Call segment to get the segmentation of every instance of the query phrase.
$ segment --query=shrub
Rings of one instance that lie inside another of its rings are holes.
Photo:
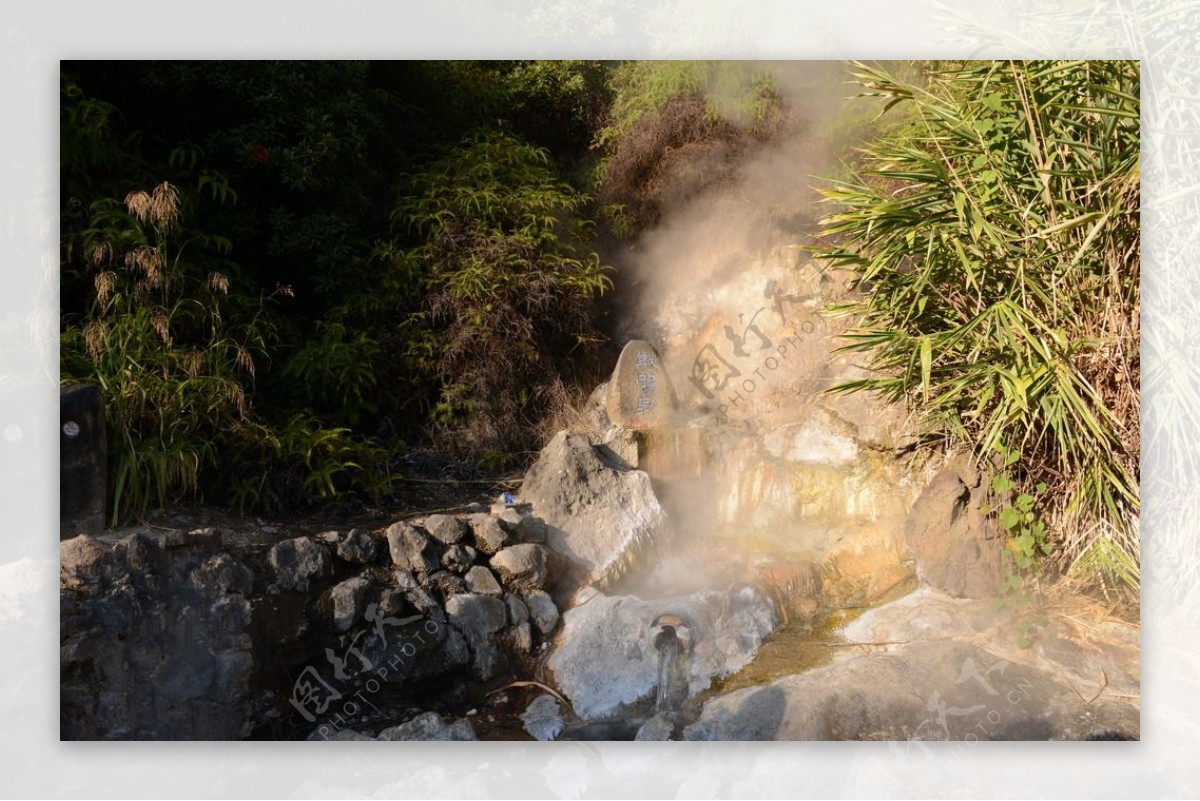
[[[180,233],[180,196],[175,187],[164,181],[152,190],[130,192],[122,204],[102,200],[93,205],[90,224],[79,239],[90,260],[94,292],[91,309],[80,325],[69,325],[62,336],[63,379],[69,381],[96,381],[102,390],[109,433],[111,517],[115,523],[142,516],[152,502],[162,505],[199,492],[201,473],[217,464],[222,436],[249,419],[248,394],[256,372],[256,361],[263,358],[272,333],[259,316],[236,326],[225,319],[231,280],[228,271],[206,269],[209,264],[221,264],[229,242],[219,237]],[[209,253],[193,260],[205,248]]]
[[[1027,493],[1043,482],[1058,544],[1056,554],[1069,566],[1134,586],[1138,580],[1140,318],[1139,313],[1139,76],[1136,62],[991,62],[950,65],[929,74],[927,85],[896,78],[881,69],[856,65],[865,93],[907,106],[913,122],[869,146],[858,177],[834,183],[824,194],[840,208],[825,221],[825,231],[835,243],[816,249],[828,261],[857,270],[862,300],[841,310],[862,317],[845,350],[869,353],[879,376],[841,386],[840,391],[871,390],[916,403],[926,423],[985,458],[998,448],[1020,452],[1018,483]]]
[[[556,177],[546,152],[505,134],[492,132],[465,140],[408,181],[408,192],[393,208],[393,222],[420,243],[409,248],[387,248],[392,271],[422,276],[424,295],[420,311],[408,319],[410,363],[434,390],[427,402],[433,432],[440,445],[475,455],[487,450],[523,449],[544,401],[545,389],[559,376],[569,376],[600,338],[594,326],[594,300],[610,286],[606,268],[589,245],[591,224],[578,216],[586,198]]]

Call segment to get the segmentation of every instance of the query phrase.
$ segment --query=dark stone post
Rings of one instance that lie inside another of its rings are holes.
[[[73,385],[60,388],[60,539],[68,539],[82,533],[94,534],[105,529],[107,470],[106,433],[102,397],[99,387],[92,385]]]

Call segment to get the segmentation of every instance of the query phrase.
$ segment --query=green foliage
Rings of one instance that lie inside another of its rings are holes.
[[[1136,62],[969,62],[932,72],[926,85],[899,79],[880,69],[858,65],[858,77],[868,95],[907,106],[913,122],[869,146],[858,178],[834,183],[824,194],[839,207],[825,222],[825,232],[835,243],[816,250],[831,263],[857,271],[863,300],[841,310],[861,318],[845,350],[871,353],[878,376],[840,386],[839,391],[877,390],[890,399],[916,402],[925,422],[984,456],[1001,442],[1020,453],[1024,489],[1044,481],[1064,561],[1081,556],[1097,537],[1112,537],[1136,563],[1135,519],[1138,513],[1139,253],[1139,88]],[[1023,555],[1039,552],[1042,535],[1017,533]]]
[[[376,385],[375,363],[379,353],[379,342],[364,331],[349,331],[344,324],[321,321],[317,323],[315,336],[306,340],[304,344],[284,362],[280,374],[293,396],[314,407],[329,410],[333,418],[357,425],[365,413],[378,411],[372,392]]]
[[[767,70],[754,62],[707,61],[627,61],[613,71],[610,82],[613,99],[608,124],[598,131],[596,145],[611,149],[620,138],[628,134],[643,117],[657,112],[675,97],[695,97],[703,99],[711,121],[730,121],[742,127],[752,127],[766,120],[779,108],[773,82]]]
[[[64,381],[95,381],[102,389],[109,432],[111,507],[114,523],[142,516],[152,502],[161,505],[199,492],[201,472],[217,465],[221,436],[248,419],[248,392],[272,332],[258,317],[233,325],[226,318],[230,275],[207,267],[224,263],[225,241],[181,229],[179,193],[165,181],[151,191],[130,192],[123,204],[101,201],[92,206],[91,223],[76,242],[89,256],[94,293],[91,310],[80,324],[67,327],[62,337]]]
[[[407,191],[391,212],[398,231],[419,240],[413,248],[389,248],[392,269],[411,274],[416,264],[426,288],[421,311],[409,318],[409,359],[438,392],[429,404],[431,418],[443,443],[472,452],[517,446],[527,434],[541,395],[540,386],[570,366],[564,357],[599,340],[593,326],[593,300],[611,285],[596,253],[588,249],[590,225],[578,216],[586,198],[556,177],[547,153],[505,134],[487,133],[465,140],[423,171],[409,177]]]
[[[258,508],[279,512],[312,501],[337,501],[352,493],[361,493],[378,500],[391,487],[392,478],[388,465],[390,453],[374,443],[354,437],[348,428],[326,427],[314,417],[301,413],[294,415],[279,428],[253,423],[240,427],[233,444],[237,457],[233,464],[252,465],[251,469],[239,470],[231,484],[232,502],[237,509]]]

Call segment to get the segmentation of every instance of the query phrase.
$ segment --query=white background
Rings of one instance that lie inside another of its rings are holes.
[[[1200,795],[1200,544],[1195,443],[1200,440],[1200,357],[1193,342],[1200,326],[1196,271],[1200,212],[1200,3],[1181,0],[1109,3],[1030,0],[1018,3],[916,0],[812,3],[781,0],[712,2],[617,0],[526,2],[450,0],[439,2],[138,2],[112,0],[80,4],[7,3],[0,24],[3,120],[0,147],[0,632],[0,795],[54,797],[821,797],[1139,797]],[[1012,57],[1140,57],[1143,67],[1144,304],[1143,541],[1143,740],[1139,743],[1018,743],[930,744],[930,748],[874,743],[662,744],[58,743],[57,615],[57,252],[58,60],[85,58],[373,58],[675,57],[796,59]]]

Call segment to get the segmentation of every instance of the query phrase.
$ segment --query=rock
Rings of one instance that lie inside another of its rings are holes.
[[[473,668],[482,680],[487,681],[495,676],[500,666],[501,654],[491,636],[503,628],[507,621],[507,607],[501,599],[495,596],[476,594],[456,594],[446,600],[445,610],[449,623],[463,635],[470,650]]]
[[[904,523],[904,537],[916,559],[918,575],[923,581],[956,597],[985,598],[995,596],[1003,573],[1003,557],[1004,537],[995,524],[985,518],[980,509],[986,493],[980,474],[961,459],[939,472],[917,499]]]
[[[542,694],[535,698],[526,708],[521,717],[525,731],[537,740],[542,741],[554,741],[564,729],[561,706],[558,700],[549,694]]]
[[[496,519],[505,530],[509,532],[515,532],[522,522],[523,516],[519,510],[511,507],[505,507],[496,515]]]
[[[486,566],[478,565],[468,570],[464,578],[467,590],[472,593],[500,596],[503,591],[492,572]]]
[[[504,633],[504,639],[509,648],[510,652],[518,654],[525,654],[532,651],[533,645],[532,629],[528,623],[522,623],[510,627]]]
[[[763,443],[766,450],[772,457],[792,462],[818,464],[837,467],[853,463],[858,458],[858,447],[853,438],[837,431],[817,419],[811,419],[804,423],[778,427],[771,430],[764,439]]]
[[[400,569],[420,574],[431,574],[439,569],[442,550],[440,543],[420,529],[405,522],[399,522],[387,528],[386,533],[390,554],[394,564]]]
[[[651,344],[641,340],[633,340],[626,344],[619,357],[606,391],[606,414],[613,425],[629,429],[642,430],[670,425],[675,417],[677,401],[670,379],[663,367],[661,358]]]
[[[526,543],[541,544],[547,541],[547,526],[541,518],[531,515],[524,515],[514,532],[519,542]]]
[[[490,515],[481,515],[473,520],[474,541],[478,550],[485,554],[493,554],[507,543],[509,535],[507,530],[503,527],[498,519]]]
[[[598,594],[587,603],[564,613],[561,630],[548,663],[558,688],[568,697],[576,714],[583,720],[596,720],[626,713],[634,704],[651,701],[658,686],[660,656],[654,641],[663,631],[663,624],[655,625],[663,615],[671,614],[683,622],[671,627],[686,651],[687,691],[689,697],[708,688],[713,679],[739,670],[752,660],[764,637],[773,630],[777,622],[770,601],[751,587],[726,592],[706,591],[684,596],[644,601],[635,597]],[[531,598],[531,611],[536,615]]]
[[[462,574],[468,571],[474,563],[476,556],[476,550],[470,546],[452,545],[446,551],[441,560],[442,566],[453,573]]]
[[[761,686],[735,691],[706,702],[698,721],[685,729],[685,740],[1012,740],[1083,739],[1099,729],[1136,734],[1139,726],[1138,709],[1121,701],[1103,698],[1087,704],[1070,688],[1048,673],[1001,659],[979,647],[939,639],[900,647],[891,653],[868,653]]]
[[[349,729],[341,729],[331,730],[331,727],[327,725],[320,725],[305,740],[310,741],[372,741],[375,739],[367,736],[359,732]]]
[[[110,550],[88,534],[82,534],[60,543],[60,586],[66,590],[88,594],[94,594],[101,591],[105,565]]]
[[[215,594],[219,593],[236,594],[245,596],[250,594],[253,584],[253,574],[244,564],[229,554],[221,553],[206,560],[191,576],[193,582],[198,586]]]
[[[596,387],[590,395],[585,405],[584,412],[585,423],[591,431],[599,433],[607,431],[612,425],[607,412],[607,395],[609,382],[605,381]]]
[[[468,719],[460,719],[448,725],[434,712],[426,712],[406,723],[383,730],[376,739],[382,741],[474,741],[478,739]]]
[[[668,518],[653,491],[649,475],[638,470],[617,470],[605,464],[584,435],[564,431],[555,436],[526,475],[522,486],[521,499],[531,503],[547,527],[547,545],[579,567],[585,574],[584,579],[603,587],[614,583],[656,542],[665,538]]]
[[[515,625],[525,623],[529,621],[529,610],[517,595],[509,593],[505,598],[506,605],[508,606],[509,618],[510,623]]]
[[[425,582],[425,586],[443,598],[466,592],[466,584],[462,577],[443,570],[429,575]]]
[[[130,572],[148,574],[158,570],[161,557],[161,544],[155,539],[139,532],[124,538],[117,543],[115,550],[118,556],[122,557]]]
[[[361,577],[355,577],[337,584],[331,591],[331,599],[333,607],[333,620],[335,627],[338,631],[346,631],[358,620],[362,613],[366,593],[370,586],[369,581]]]
[[[379,552],[380,544],[367,530],[360,528],[352,528],[337,546],[337,554],[342,560],[352,564],[369,564],[375,560]]]
[[[615,427],[608,430],[604,435],[600,444],[596,446],[598,454],[605,461],[616,469],[635,469],[639,467],[640,449],[637,432]]]
[[[551,577],[550,563],[551,559],[550,553],[546,547],[541,545],[524,543],[504,548],[491,557],[491,567],[499,576],[505,585],[512,588],[523,590],[541,589],[546,585]]]
[[[533,590],[524,596],[525,605],[528,607],[530,618],[532,622],[541,635],[548,636],[558,624],[560,618],[559,611],[553,600],[546,592],[539,590]]]
[[[329,530],[318,533],[314,537],[315,540],[325,545],[336,546],[341,538],[340,534],[335,530]]]
[[[211,550],[220,549],[222,542],[221,531],[215,527],[210,526],[193,529],[189,531],[186,536],[186,545],[197,546]]]
[[[665,741],[670,740],[675,728],[673,720],[666,713],[657,713],[643,724],[639,729],[635,737],[635,741]]]
[[[268,560],[275,571],[277,584],[283,589],[305,591],[309,590],[309,581],[329,573],[331,566],[331,560],[325,548],[306,537],[299,537],[277,543],[269,552]]]
[[[467,529],[465,525],[452,515],[437,514],[431,515],[424,519],[423,527],[427,530],[432,537],[446,545],[453,545],[461,542],[467,537]]]

